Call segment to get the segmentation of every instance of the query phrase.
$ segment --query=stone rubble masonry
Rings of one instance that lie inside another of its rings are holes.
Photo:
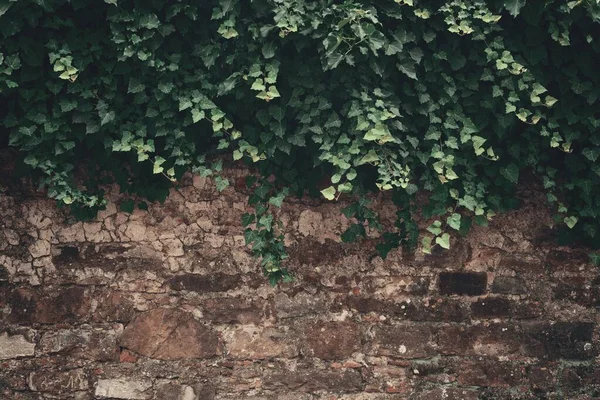
[[[375,255],[375,237],[353,244],[342,244],[338,236],[351,224],[340,212],[348,201],[323,202],[312,199],[289,199],[280,211],[295,282],[270,287],[244,244],[241,216],[247,209],[247,193],[241,184],[217,193],[207,178],[187,177],[165,202],[128,214],[120,212],[118,188],[107,188],[109,203],[93,221],[77,222],[52,202],[36,196],[12,197],[9,189],[0,195],[0,400],[54,399],[230,400],[390,400],[563,399],[588,400],[600,398],[600,270],[589,263],[586,249],[562,247],[551,241],[551,214],[542,208],[543,198],[533,187],[520,192],[522,208],[496,217],[488,227],[474,227],[466,237],[453,239],[451,250],[434,249],[431,255],[409,250],[393,250],[385,261]],[[372,200],[387,227],[393,224],[394,208],[384,194]],[[225,171],[231,182],[242,182],[247,171],[233,169]],[[431,221],[419,221],[423,230]]]

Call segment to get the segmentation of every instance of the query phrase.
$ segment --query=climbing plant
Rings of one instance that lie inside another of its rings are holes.
[[[0,0],[0,130],[51,198],[83,215],[104,207],[102,184],[117,182],[124,192],[140,195],[151,201],[164,199],[170,186],[189,171],[212,177],[219,191],[230,183],[220,173],[223,160],[245,162],[265,177],[249,184],[254,194],[249,198],[256,212],[243,215],[247,241],[274,282],[288,274],[282,263],[287,256],[274,211],[287,195],[318,194],[331,201],[343,196],[357,199],[343,212],[355,221],[341,238],[347,242],[365,235],[368,229],[383,229],[363,194],[371,190],[391,191],[399,210],[395,230],[383,233],[378,249],[382,255],[401,243],[420,244],[426,253],[436,246],[449,248],[452,235],[466,231],[471,223],[484,224],[498,211],[515,206],[514,191],[525,170],[542,182],[557,222],[571,236],[595,245],[599,237],[600,187],[600,145],[598,99],[600,92],[600,6],[596,0],[370,0],[209,0],[203,1],[113,0]],[[420,239],[412,217],[416,211],[433,221]],[[415,202],[417,193],[426,193],[427,202]],[[124,204],[124,210],[133,208],[133,201]]]

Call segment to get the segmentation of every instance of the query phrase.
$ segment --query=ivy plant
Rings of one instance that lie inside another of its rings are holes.
[[[600,117],[598,113],[600,49],[599,39],[600,5],[595,0],[311,0],[208,0],[200,2],[185,0],[0,0],[0,140],[17,150],[24,165],[53,199],[85,216],[105,206],[102,185],[116,181],[124,192],[139,195],[150,201],[161,200],[186,171],[212,177],[220,191],[230,183],[220,173],[223,161],[244,163],[272,180],[252,182],[255,213],[244,214],[247,240],[273,282],[285,277],[285,250],[275,211],[285,196],[317,195],[333,202],[342,196],[351,200],[344,212],[353,222],[341,238],[346,242],[363,236],[371,229],[382,229],[379,251],[383,255],[401,244],[448,248],[454,235],[465,232],[472,223],[486,224],[496,213],[515,206],[515,189],[525,179],[537,179],[543,186],[562,238],[599,245],[600,191]],[[385,230],[363,199],[367,191],[390,191],[398,208],[396,226]],[[431,223],[420,238],[413,215],[424,215]],[[133,200],[122,205],[126,211],[135,206]]]

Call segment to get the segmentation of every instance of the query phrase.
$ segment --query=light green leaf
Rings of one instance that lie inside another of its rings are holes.
[[[565,217],[564,220],[565,224],[571,229],[577,224],[578,220],[578,218],[574,216],[569,216],[571,217]]]
[[[441,225],[442,225],[441,222],[442,221],[436,220],[427,228],[427,230],[436,236],[440,234],[442,232]]]
[[[445,249],[449,249],[450,247],[450,235],[447,233],[445,233],[440,236],[436,237],[436,238],[435,242]]]
[[[457,213],[453,213],[452,215],[447,218],[447,223],[452,229],[459,230],[461,225],[461,215]]]
[[[331,186],[327,188],[322,190],[321,191],[322,195],[328,200],[333,200],[335,197],[336,192],[335,187]]]

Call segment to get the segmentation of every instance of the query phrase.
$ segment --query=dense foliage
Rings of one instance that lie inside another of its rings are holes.
[[[348,242],[381,225],[362,196],[368,190],[392,191],[399,211],[396,231],[384,232],[379,249],[382,255],[401,242],[416,243],[418,231],[411,217],[415,211],[435,220],[420,241],[425,252],[433,246],[449,247],[451,233],[467,230],[472,221],[483,225],[497,211],[514,206],[514,190],[525,169],[539,177],[556,212],[556,221],[580,238],[597,239],[600,208],[600,145],[598,99],[600,92],[600,7],[595,0],[564,1],[502,0],[245,0],[170,1],[148,0],[0,0],[0,130],[51,197],[82,214],[103,207],[101,184],[117,181],[125,192],[158,201],[167,195],[169,185],[189,170],[213,176],[219,191],[229,184],[219,173],[224,154],[255,166],[265,177],[274,175],[276,179],[247,182],[255,189],[250,201],[257,212],[244,215],[247,241],[273,280],[287,276],[281,261],[287,256],[272,208],[280,206],[285,195],[319,191],[330,201],[346,193],[358,200],[343,212],[357,221],[342,236]],[[425,205],[414,201],[417,191],[430,194]]]

